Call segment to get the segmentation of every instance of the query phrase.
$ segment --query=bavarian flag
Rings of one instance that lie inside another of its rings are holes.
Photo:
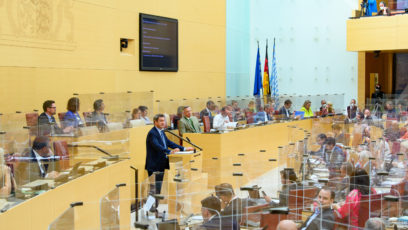
[[[266,46],[266,50],[265,63],[264,67],[263,82],[263,95],[264,97],[269,96],[271,95],[270,84],[269,74],[268,61],[268,42],[267,40]]]

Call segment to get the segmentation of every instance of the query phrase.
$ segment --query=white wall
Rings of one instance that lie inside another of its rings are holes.
[[[262,69],[265,55],[265,40],[269,38],[269,57],[271,62],[273,37],[276,38],[279,85],[280,94],[300,94],[304,95],[313,94],[345,94],[345,104],[348,104],[349,100],[357,97],[357,53],[346,52],[346,21],[351,14],[352,10],[357,8],[357,1],[347,0],[248,0],[250,13],[248,18],[250,30],[249,49],[249,66],[246,70],[249,77],[231,80],[227,77],[227,93],[234,92],[235,88],[239,89],[239,95],[247,95],[252,93],[256,54],[257,41],[260,40]],[[238,56],[236,51],[228,50],[229,34],[227,29],[227,62],[242,60],[246,60],[246,57]],[[236,8],[231,4],[227,4],[227,18],[229,12],[235,12]],[[231,73],[231,68],[227,65],[227,75]],[[228,19],[227,28],[231,26]]]

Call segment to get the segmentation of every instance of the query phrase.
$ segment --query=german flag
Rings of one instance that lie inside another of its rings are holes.
[[[265,63],[264,67],[263,82],[263,94],[264,98],[269,97],[271,96],[270,83],[269,75],[268,58],[268,42],[267,40],[266,46],[266,50]]]

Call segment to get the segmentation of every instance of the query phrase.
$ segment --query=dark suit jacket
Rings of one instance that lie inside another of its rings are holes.
[[[283,115],[282,118],[285,119],[289,119],[292,114],[289,109],[288,111],[289,115],[289,117],[288,117],[286,112],[287,110],[283,105],[279,110],[279,115]]]
[[[213,118],[214,118],[211,113],[208,112],[207,109],[203,109],[200,113],[200,118],[203,122],[203,117],[206,116],[208,116],[210,121],[210,125],[212,129],[213,127]]]
[[[45,175],[41,175],[41,170],[36,157],[32,149],[29,152],[23,155],[21,161],[20,161],[15,172],[15,176],[17,181],[17,184],[21,185],[29,183],[29,182],[44,178]],[[41,160],[45,174],[54,171],[59,171],[59,162],[53,157]]]
[[[316,216],[308,226],[306,229],[309,230],[330,230],[334,228],[334,223],[335,219],[333,210],[330,208],[326,208],[322,210],[324,211],[323,212]],[[312,216],[310,216],[303,224],[300,229],[304,228]],[[320,228],[320,225],[322,219],[322,228]]]
[[[234,223],[231,218],[226,218],[228,217],[222,218],[221,218],[217,215],[216,215],[209,221],[202,224],[204,225],[201,225],[200,229],[211,230],[216,230],[214,229],[221,230],[238,230],[238,225],[235,221]]]
[[[38,118],[38,128],[39,134],[40,136],[54,134],[59,134],[63,132],[56,122],[55,118],[53,116],[51,117],[52,123],[49,120],[46,114],[42,112]]]
[[[178,145],[171,141],[164,135],[165,140],[168,148],[165,147],[162,140],[159,132],[155,126],[149,132],[146,139],[146,157],[145,168],[147,171],[158,172],[164,172],[165,169],[169,169],[169,161],[167,156],[172,151],[168,149],[169,148],[173,149],[178,148],[181,150],[185,149],[183,147]]]
[[[352,106],[354,107],[348,106],[347,107],[347,112],[348,116],[350,119],[354,119],[356,117],[357,111],[357,106]]]
[[[245,206],[245,201],[240,198],[237,198],[233,200],[221,211],[221,216],[228,218],[232,218],[234,222],[239,223],[241,222],[241,218],[242,210],[246,205]]]

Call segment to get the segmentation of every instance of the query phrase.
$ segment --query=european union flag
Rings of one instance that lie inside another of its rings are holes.
[[[254,88],[253,95],[255,96],[259,96],[261,95],[262,83],[261,67],[260,54],[259,47],[259,43],[258,45],[257,56],[255,72]]]

